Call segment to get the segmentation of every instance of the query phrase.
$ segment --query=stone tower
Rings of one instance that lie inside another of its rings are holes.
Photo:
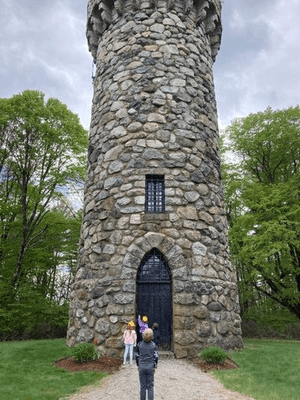
[[[221,181],[216,104],[212,68],[221,41],[221,0],[89,0],[87,31],[88,44],[96,66],[88,156],[88,164],[78,269],[71,297],[68,344],[97,339],[101,351],[118,357],[123,351],[122,327],[139,314],[148,313],[150,323],[159,322],[161,334],[160,349],[172,350],[177,357],[193,356],[202,348],[214,344],[230,349],[242,347],[238,297],[235,272],[231,265],[228,248],[226,219]]]

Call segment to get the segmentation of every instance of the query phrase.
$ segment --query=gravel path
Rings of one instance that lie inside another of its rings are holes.
[[[181,359],[177,360],[160,360],[154,378],[154,396],[155,400],[203,400],[253,400],[253,398],[245,396],[227,389],[209,373],[204,373],[200,369]],[[80,393],[70,396],[68,400],[115,400],[119,399],[126,400],[139,400],[139,383],[138,370],[136,364],[122,366],[120,371],[101,380],[99,385],[82,388]]]

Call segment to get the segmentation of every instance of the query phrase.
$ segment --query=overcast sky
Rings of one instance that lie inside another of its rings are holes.
[[[214,73],[220,128],[224,127],[236,117],[245,116],[252,112],[263,111],[268,105],[275,109],[280,109],[299,104],[300,88],[300,0],[223,0],[223,32],[221,48],[214,66]],[[74,112],[78,114],[84,126],[89,127],[91,101],[92,97],[92,58],[88,51],[85,37],[87,0],[0,0],[0,97],[10,97],[27,89],[37,89],[44,92],[47,97],[56,97],[70,108]]]

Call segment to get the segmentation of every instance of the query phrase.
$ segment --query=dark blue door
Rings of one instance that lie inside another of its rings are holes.
[[[149,327],[151,328],[153,323],[155,322],[159,324],[159,330],[160,334],[159,347],[162,350],[171,350],[172,330],[172,293],[171,276],[169,268],[161,253],[157,249],[153,249],[143,257],[137,276],[137,315],[147,314],[149,318]],[[141,340],[141,337],[138,333],[138,339]]]

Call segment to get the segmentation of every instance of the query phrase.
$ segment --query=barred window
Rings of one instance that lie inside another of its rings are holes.
[[[171,283],[171,276],[170,271],[168,265],[163,256],[158,249],[154,248],[146,254],[142,261],[137,274],[137,279],[138,283]]]
[[[165,198],[164,179],[164,175],[146,175],[146,212],[153,213],[164,212],[165,206]]]

